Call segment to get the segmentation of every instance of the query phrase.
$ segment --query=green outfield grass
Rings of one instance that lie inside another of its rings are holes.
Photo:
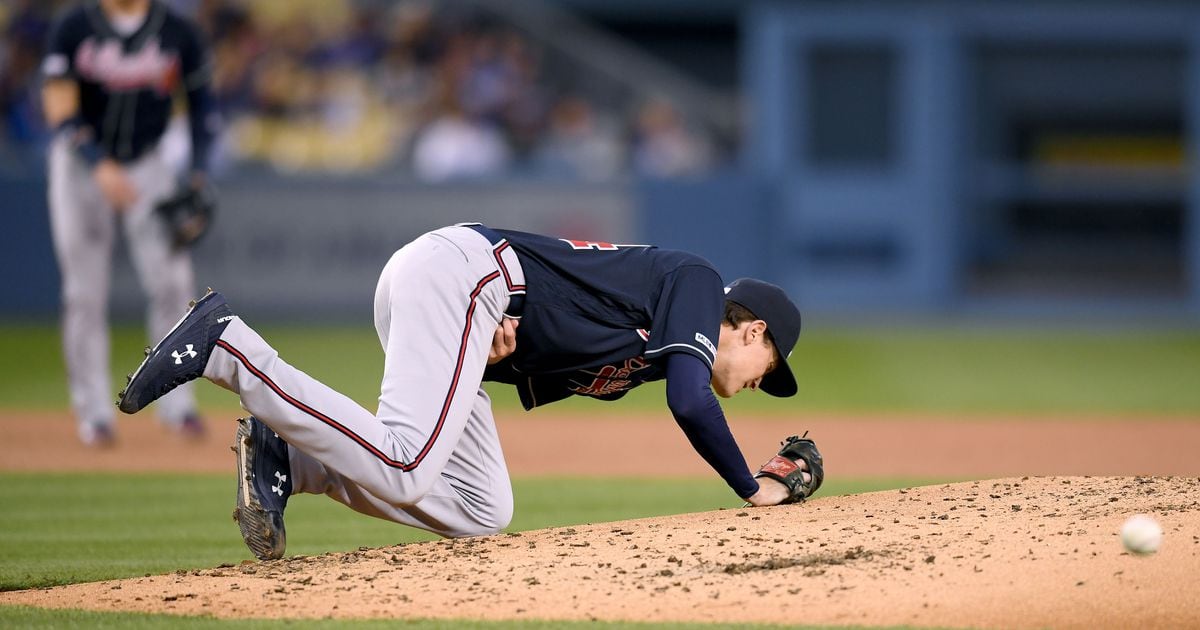
[[[59,474],[0,474],[0,562],[0,591],[165,573],[180,569],[204,568],[251,559],[231,518],[235,492],[234,479],[222,475]],[[739,507],[736,497],[718,480],[531,478],[515,480],[515,517],[508,531],[514,531]],[[288,507],[288,555],[311,555],[435,539],[432,535],[411,528],[363,516],[322,496],[302,495],[293,498]],[[822,497],[917,485],[917,480],[880,480],[876,481],[829,481],[821,490]]]
[[[233,480],[224,475],[52,474],[0,474],[0,523],[0,591],[165,573],[181,569],[208,568],[251,559],[230,516],[234,498]],[[738,502],[719,480],[532,478],[515,480],[516,513],[510,531],[738,507]],[[429,540],[436,538],[413,529],[360,515],[321,496],[294,496],[288,507],[289,555],[308,555]],[[207,618],[40,609],[0,606],[0,627],[47,628],[73,627],[208,628],[348,627],[359,622],[223,621]],[[568,627],[582,624],[528,622],[408,621],[386,620],[368,625],[421,629],[462,628],[486,630]],[[829,481],[821,491],[828,496],[902,487],[931,482],[915,480]],[[657,630],[667,628],[713,628],[702,624],[665,624],[587,623],[587,627]]]
[[[980,328],[946,330],[916,327],[892,330],[809,330],[803,334],[791,360],[801,386],[797,398],[779,400],[760,393],[745,393],[728,402],[727,412],[794,413],[798,410],[846,411],[987,412],[1078,412],[1192,414],[1200,413],[1200,389],[1193,382],[1200,369],[1200,330],[1103,330]],[[287,361],[373,409],[382,372],[382,352],[371,326],[355,327],[264,327],[262,331]],[[51,326],[0,326],[0,407],[30,409],[65,409],[67,398],[57,329]],[[144,342],[138,329],[120,328],[114,333],[113,358],[114,389],[140,360]],[[649,384],[631,392],[618,404],[620,412],[663,410],[661,385]],[[619,409],[611,403],[577,399],[554,404],[555,412],[589,413]],[[235,397],[204,383],[198,389],[201,403],[210,408],[237,408]],[[488,386],[499,410],[520,409],[511,387]]]
[[[26,607],[0,607],[0,627],[38,629],[71,627],[113,629],[165,628],[184,630],[234,627],[255,630],[295,629],[398,628],[406,630],[543,630],[583,628],[605,630],[710,630],[717,628],[730,628],[730,624],[593,622],[589,621],[516,621],[502,622],[459,620],[402,620],[388,619],[366,620],[249,620],[229,621],[207,618],[79,611],[48,611]],[[737,624],[737,628],[803,628],[807,630],[821,630],[826,629],[851,630],[860,626],[789,626],[750,624]],[[884,627],[872,627],[872,630],[890,630]]]

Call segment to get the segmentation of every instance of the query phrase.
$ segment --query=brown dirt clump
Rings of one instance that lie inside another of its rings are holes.
[[[0,604],[157,612],[237,618],[371,618],[576,619],[998,627],[1017,628],[1200,627],[1200,480],[1193,478],[1137,477],[1022,477],[816,499],[804,505],[728,510],[407,545],[147,577],[0,594]],[[1123,520],[1135,513],[1153,514],[1166,534],[1160,552],[1148,557],[1130,556],[1116,537]]]

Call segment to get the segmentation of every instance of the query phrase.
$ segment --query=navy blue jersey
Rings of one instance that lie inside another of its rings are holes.
[[[643,383],[665,377],[664,358],[671,353],[688,353],[700,359],[711,372],[724,306],[723,283],[718,273],[705,259],[690,253],[647,246],[574,241],[508,230],[495,230],[510,241],[521,262],[528,288],[514,355],[488,369],[484,379],[516,385],[526,410],[577,394],[611,401]]]
[[[70,78],[77,81],[80,89],[80,116],[104,155],[122,162],[132,161],[155,146],[165,131],[172,113],[172,97],[180,87],[187,92],[192,135],[192,167],[202,171],[215,126],[211,108],[211,68],[206,47],[195,27],[157,1],[151,3],[147,17],[136,31],[125,36],[118,33],[107,20],[98,2],[90,1],[69,10],[58,19],[52,29],[42,70],[47,79]]]

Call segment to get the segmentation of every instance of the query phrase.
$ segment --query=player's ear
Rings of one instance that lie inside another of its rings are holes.
[[[761,343],[765,336],[767,326],[765,321],[761,320],[755,320],[745,325],[744,335],[744,339],[748,345],[752,343]]]

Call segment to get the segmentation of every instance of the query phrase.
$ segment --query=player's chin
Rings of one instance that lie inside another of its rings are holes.
[[[731,388],[725,385],[718,383],[712,383],[712,391],[719,397],[728,399],[737,394],[740,388]]]

